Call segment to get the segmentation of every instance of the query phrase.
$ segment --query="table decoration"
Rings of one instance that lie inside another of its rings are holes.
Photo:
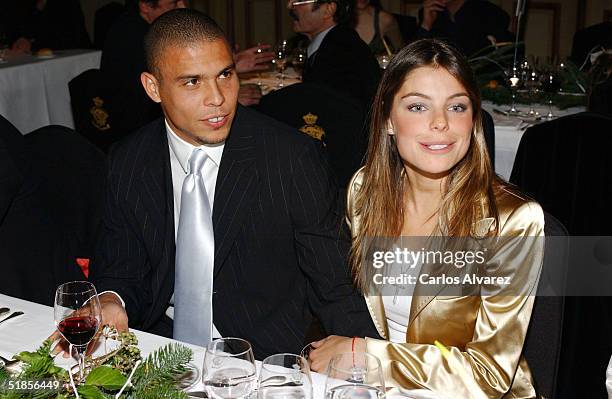
[[[38,399],[54,398],[59,399],[104,399],[108,398],[127,399],[170,398],[185,399],[189,397],[177,385],[182,375],[189,371],[189,364],[193,356],[192,350],[180,344],[174,343],[168,344],[153,352],[142,361],[137,339],[134,333],[119,333],[114,329],[106,327],[101,334],[100,344],[107,345],[109,341],[117,341],[117,347],[104,355],[97,357],[88,356],[85,361],[85,376],[80,379],[78,371],[73,368],[67,370],[55,364],[51,341],[47,340],[34,352],[21,352],[13,357],[19,361],[17,365],[5,368],[0,366],[0,398],[13,399],[33,398]]]
[[[569,60],[556,63],[551,60],[547,63],[539,64],[537,59],[524,60],[514,64],[514,54],[518,47],[522,47],[524,43],[499,43],[485,48],[470,57],[468,61],[474,72],[480,88],[482,99],[498,105],[509,105],[515,103],[527,105],[536,104],[548,104],[552,103],[561,110],[573,107],[586,105],[586,89],[588,85],[589,77],[587,73],[581,70]],[[556,71],[555,75],[559,81],[554,84],[559,87],[556,93],[546,92],[539,90],[533,85],[528,84],[528,75],[535,73],[539,76],[539,72],[552,70]],[[513,87],[511,82],[512,78],[518,78]]]

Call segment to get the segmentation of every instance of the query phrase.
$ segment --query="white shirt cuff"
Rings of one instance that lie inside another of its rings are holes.
[[[110,293],[115,295],[121,302],[123,308],[125,309],[125,303],[124,301],[118,293],[114,291],[108,290],[109,291],[104,291],[98,294],[98,296],[99,296],[106,293]]]

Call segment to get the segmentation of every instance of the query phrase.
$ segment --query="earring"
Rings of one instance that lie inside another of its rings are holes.
[[[386,131],[387,135],[392,136],[396,135],[395,134],[395,132],[393,128],[391,127],[387,128]]]

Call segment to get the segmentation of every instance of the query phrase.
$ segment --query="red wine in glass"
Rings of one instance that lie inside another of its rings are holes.
[[[84,355],[88,345],[95,335],[99,327],[101,319],[101,308],[95,287],[90,282],[84,281],[75,281],[62,284],[56,290],[54,310],[54,318],[58,330],[70,345],[70,353],[75,348],[78,356],[79,368],[79,379],[83,380],[84,359]]]
[[[58,329],[63,336],[71,343],[76,346],[87,345],[96,333],[98,325],[98,320],[93,317],[87,316],[75,316],[73,317],[69,317],[61,321],[58,326]]]

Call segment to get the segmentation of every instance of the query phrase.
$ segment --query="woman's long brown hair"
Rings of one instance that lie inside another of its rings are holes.
[[[437,232],[443,236],[462,237],[474,236],[473,224],[484,217],[494,217],[498,227],[498,213],[495,200],[494,191],[507,185],[495,175],[487,151],[481,119],[481,100],[477,84],[472,71],[464,57],[454,48],[443,41],[432,39],[423,39],[410,44],[393,57],[381,80],[373,105],[368,148],[362,182],[353,204],[353,216],[359,217],[359,228],[354,232],[350,258],[355,284],[365,292],[372,268],[362,267],[363,255],[374,237],[397,237],[401,234],[404,217],[404,195],[408,183],[403,162],[398,152],[394,136],[388,134],[387,128],[394,99],[410,72],[419,67],[443,68],[460,82],[468,94],[473,110],[473,128],[469,147],[465,156],[453,169],[447,178],[438,212]]]

